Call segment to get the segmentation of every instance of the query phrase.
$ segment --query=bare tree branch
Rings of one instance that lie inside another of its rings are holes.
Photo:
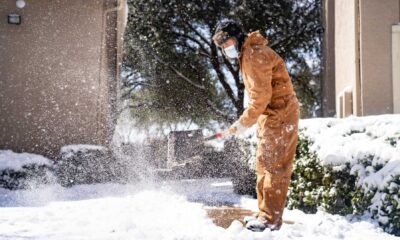
[[[126,93],[125,93],[120,97],[125,98],[127,98],[125,97],[131,96],[132,93],[137,87],[142,86],[146,86],[155,88],[163,86],[161,85],[163,84],[154,85],[156,84],[151,84],[144,82],[136,82],[132,83],[124,89],[128,89]]]
[[[206,90],[206,88],[202,85],[200,85],[194,82],[183,74],[177,69],[161,59],[161,58],[156,55],[157,54],[152,53],[156,60],[162,64],[163,64],[169,68],[174,72],[182,79],[184,80],[191,85],[197,88],[202,90]]]
[[[193,31],[194,31],[197,36],[199,36],[202,41],[208,45],[208,47],[212,48],[211,47],[211,43],[206,39],[205,38],[202,34],[198,32],[198,30],[193,27],[188,21],[184,20],[182,21]]]
[[[230,119],[229,118],[229,114],[222,111],[216,107],[214,103],[209,100],[207,100],[207,105],[210,109],[211,110],[218,116],[226,120]]]
[[[198,49],[191,46],[185,43],[179,42],[175,42],[173,43],[169,43],[172,45],[176,45],[189,49],[194,52],[204,56],[205,57],[211,59],[211,56],[207,53],[202,50],[203,49]]]
[[[203,51],[209,55],[210,55],[210,53],[199,40],[190,36],[189,35],[177,32],[172,32],[176,35],[190,40],[197,44]]]

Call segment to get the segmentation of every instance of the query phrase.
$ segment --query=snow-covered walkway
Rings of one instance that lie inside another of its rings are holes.
[[[336,216],[320,212],[316,214],[304,214],[303,212],[286,210],[284,219],[295,221],[295,224],[285,225],[277,232],[264,231],[263,233],[254,233],[244,229],[237,220],[227,229],[215,226],[207,216],[204,206],[233,205],[256,210],[256,200],[246,197],[242,197],[233,193],[231,182],[227,179],[200,180],[169,182],[165,183],[161,186],[127,185],[84,185],[66,189],[59,186],[48,186],[39,190],[16,191],[0,190],[0,239],[132,239],[136,240],[189,239],[221,240],[226,239],[244,240],[260,239],[400,239],[383,232],[372,223],[367,221],[352,221],[340,216]]]

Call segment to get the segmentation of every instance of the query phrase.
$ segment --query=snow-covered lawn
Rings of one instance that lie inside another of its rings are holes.
[[[295,224],[284,225],[279,232],[266,231],[262,233],[254,233],[244,229],[237,220],[227,229],[215,226],[207,216],[204,206],[233,205],[256,210],[256,200],[234,194],[229,179],[209,179],[168,182],[156,185],[152,184],[140,185],[82,185],[67,189],[59,186],[49,186],[39,189],[18,191],[0,190],[0,239],[135,239],[140,240],[153,239],[157,240],[166,239],[205,239],[209,240],[238,239],[361,239],[399,239],[386,233],[367,220],[353,220],[320,212],[316,214],[304,214],[303,212],[286,210],[284,218],[295,222]]]

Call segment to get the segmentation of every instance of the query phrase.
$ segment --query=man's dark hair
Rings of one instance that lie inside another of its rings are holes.
[[[244,31],[241,25],[237,22],[233,20],[223,20],[218,23],[216,27],[215,34],[214,33],[213,39],[214,43],[218,46],[222,46],[224,42],[233,37],[236,38],[239,44],[239,49],[247,35]]]

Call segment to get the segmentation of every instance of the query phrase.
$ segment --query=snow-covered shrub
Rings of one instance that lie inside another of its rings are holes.
[[[213,178],[222,178],[231,177],[237,172],[237,168],[239,161],[235,162],[232,158],[231,159],[232,155],[228,155],[224,152],[214,148],[211,146],[205,146],[200,154],[187,158],[180,164],[173,166],[169,169],[159,169],[157,176],[162,179],[182,179]],[[166,172],[162,170],[170,170]]]
[[[300,120],[299,141],[293,166],[292,182],[289,188],[287,207],[300,209],[307,212],[315,212],[318,208],[334,214],[365,214],[374,219],[388,232],[400,236],[400,115],[380,115],[382,116],[359,117],[352,117],[344,119],[335,119],[331,118]],[[242,154],[251,154],[242,158],[250,173],[255,171],[253,165],[248,163],[254,160],[255,145],[256,139],[252,138],[241,140],[249,143],[249,150],[241,150]],[[253,174],[247,175],[248,189],[255,186]],[[244,180],[236,180],[243,184]]]
[[[250,139],[238,139],[232,138],[225,142],[224,151],[224,161],[228,163],[231,167],[232,171],[232,180],[235,192],[239,194],[256,196],[255,185],[256,180],[256,176],[254,171],[255,167],[255,153],[256,145],[254,141],[250,141]]]
[[[339,169],[335,169],[334,167],[321,165],[315,153],[309,150],[310,141],[303,133],[299,133],[299,143],[296,151],[296,155],[293,167],[292,181],[289,189],[287,207],[301,209],[306,212],[315,213],[318,207],[322,207],[326,211],[331,213],[344,214],[352,213],[352,195],[348,194],[354,190],[355,182],[355,177],[350,174],[350,169],[348,165],[344,165]]]
[[[387,232],[400,235],[400,119],[400,115],[383,115],[359,118],[353,117],[346,119],[314,119],[301,121],[300,139],[295,160],[293,179],[289,194],[288,207],[314,211],[316,207],[320,207],[331,213],[344,214],[348,213],[361,214],[368,214],[380,224]]]
[[[196,177],[201,178],[207,177],[216,178],[227,177],[231,177],[233,172],[234,168],[230,163],[230,162],[226,160],[224,152],[218,150],[211,146],[204,146],[198,165]]]
[[[60,183],[64,186],[71,186],[77,184],[86,184],[106,182],[117,180],[123,175],[121,171],[123,170],[123,166],[116,166],[117,163],[111,151],[105,147],[93,145],[70,145],[62,147],[59,160],[57,160],[55,166],[56,174]]]
[[[33,154],[27,153],[16,153],[10,150],[0,150],[0,188],[4,188],[14,190],[19,189],[23,189],[32,188],[42,184],[47,184],[56,180],[52,174],[53,162],[50,160],[40,155]]]

